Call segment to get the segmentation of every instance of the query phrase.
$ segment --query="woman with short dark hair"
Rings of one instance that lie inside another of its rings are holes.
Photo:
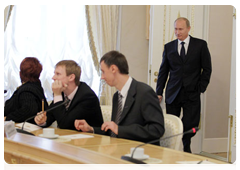
[[[4,119],[7,120],[11,120],[17,123],[23,122],[28,118],[35,115],[42,110],[42,100],[44,100],[44,108],[47,108],[48,106],[40,80],[39,81],[40,74],[42,70],[42,66],[36,57],[27,57],[21,62],[20,67],[20,76],[22,84],[14,93],[10,99],[5,102],[4,113]],[[27,122],[34,123],[35,125],[35,121],[33,119]]]

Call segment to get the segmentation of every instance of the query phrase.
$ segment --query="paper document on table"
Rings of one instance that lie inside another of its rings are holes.
[[[92,138],[95,136],[88,135],[78,134],[75,134],[71,135],[66,135],[60,136],[66,138],[75,139],[88,138]]]
[[[227,164],[223,165],[217,165],[205,166],[207,165],[201,166],[202,165],[192,166],[178,167],[170,168],[173,170],[227,170],[225,169],[230,170],[237,170],[238,168],[234,166]]]
[[[24,130],[30,132],[35,131],[41,129],[42,129],[42,128],[36,125],[26,122],[25,122],[23,131]],[[23,123],[17,123],[19,124],[15,124],[15,126],[21,129],[22,129],[22,127]]]
[[[176,161],[176,163],[181,164],[216,164],[216,163],[208,161],[209,160],[205,160],[201,161]]]

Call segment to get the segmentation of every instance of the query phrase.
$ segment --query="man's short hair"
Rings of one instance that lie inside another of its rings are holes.
[[[176,19],[174,23],[174,25],[176,21],[180,20],[184,20],[186,23],[187,28],[191,27],[190,26],[190,23],[188,19],[184,17],[180,17]]]
[[[55,67],[56,68],[58,66],[65,66],[66,70],[66,75],[68,76],[72,74],[76,75],[75,76],[75,84],[78,86],[80,82],[81,68],[75,61],[71,60],[63,60],[59,62],[58,62]]]
[[[128,63],[125,56],[121,53],[117,51],[111,51],[109,52],[105,54],[104,54],[100,61],[100,64],[103,60],[104,62],[108,67],[108,68],[112,65],[116,65],[118,68],[121,74],[129,74],[129,70]]]

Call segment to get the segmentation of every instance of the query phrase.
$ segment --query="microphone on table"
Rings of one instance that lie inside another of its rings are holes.
[[[121,159],[132,162],[138,164],[146,164],[146,163],[140,160],[133,158],[134,153],[136,149],[147,144],[149,144],[162,141],[163,140],[167,139],[181,135],[189,134],[194,133],[195,133],[200,129],[197,127],[195,127],[185,132],[181,133],[166,137],[158,139],[136,146],[132,152],[131,157],[127,156],[122,156]]]
[[[40,115],[46,112],[48,112],[57,108],[63,105],[65,105],[69,103],[70,101],[71,100],[67,99],[62,103],[48,109],[41,113],[37,115],[32,116],[28,118],[24,121],[21,129],[17,129],[16,128],[17,132],[25,134],[32,135],[34,136],[35,135],[29,132],[24,130],[25,121],[26,123],[27,121],[32,119],[35,118],[35,117]]]

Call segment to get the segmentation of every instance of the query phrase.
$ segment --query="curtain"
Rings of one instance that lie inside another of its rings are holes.
[[[14,6],[15,5],[10,5],[6,7],[4,11],[4,14],[6,10],[6,15],[4,19],[4,32],[7,26],[7,24],[11,15],[11,12]]]
[[[117,44],[118,22],[119,24],[119,6],[117,5],[92,5],[87,7],[89,7],[89,12],[90,18],[89,18],[91,25],[93,39],[95,46],[96,51],[98,58],[98,62],[102,56],[107,52],[111,51],[112,50],[116,50]],[[111,105],[112,103],[112,97],[115,92],[116,92],[116,88],[115,87],[111,87],[106,84],[105,81],[101,80],[100,87],[100,104],[105,105]]]
[[[101,73],[100,70],[99,58],[97,54],[97,50],[95,45],[94,38],[93,34],[92,27],[90,19],[90,15],[89,6],[87,5],[85,6],[86,12],[87,27],[88,33],[89,44],[91,51],[93,60],[95,68],[99,76],[100,76]]]
[[[8,23],[8,25],[4,34],[4,89],[8,89],[8,99],[19,85],[21,85],[19,74],[19,67],[22,60],[26,57],[37,57],[43,66],[43,70],[40,76],[40,79],[48,101],[52,99],[52,94],[51,85],[53,81],[52,77],[54,73],[55,66],[60,60],[69,59],[76,61],[81,67],[82,72],[80,80],[85,82],[94,90],[97,95],[99,95],[99,80],[100,78],[94,66],[88,40],[85,10],[85,5],[63,5],[65,6],[57,5],[15,5]]]

